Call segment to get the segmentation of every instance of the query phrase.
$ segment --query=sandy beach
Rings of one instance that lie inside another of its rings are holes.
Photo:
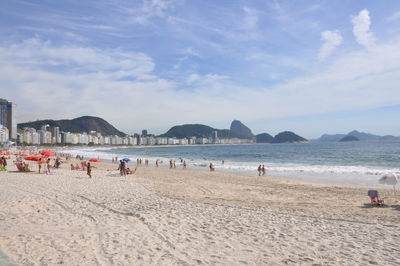
[[[0,172],[0,262],[11,265],[197,265],[395,265],[400,265],[400,195],[395,198],[390,188],[378,187],[386,203],[386,207],[372,207],[366,194],[371,187],[346,186],[271,177],[257,177],[227,173],[146,167],[139,167],[135,174],[124,177],[119,177],[116,164],[98,163],[93,171],[94,179],[89,179],[84,171],[71,171],[66,163],[52,175],[17,172],[10,160],[9,172]]]

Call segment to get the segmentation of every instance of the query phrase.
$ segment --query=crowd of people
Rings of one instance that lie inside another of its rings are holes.
[[[61,160],[61,158],[65,158],[65,162],[70,162],[72,158],[71,154],[64,153],[60,153],[54,158],[47,158],[43,157],[37,160],[37,169],[38,173],[42,173],[42,164],[44,169],[43,173],[48,174],[55,174],[50,170],[60,168],[64,161]],[[143,160],[145,166],[149,168],[149,160],[147,159],[137,158],[136,163],[136,167],[133,169],[129,168],[127,164],[132,159],[126,158],[119,160],[117,156],[112,158],[112,163],[118,163],[118,169],[120,176],[125,176],[130,174],[134,174],[137,170],[140,165],[141,167]],[[89,161],[85,161],[84,156],[80,155],[76,155],[75,158],[78,162],[73,163],[73,160],[70,164],[70,170],[80,170],[85,171],[89,178],[92,178],[92,172],[93,168],[97,168]],[[23,156],[17,156],[14,162],[17,169],[22,172],[32,172],[28,163],[23,160]],[[7,159],[4,155],[0,159],[0,171],[7,171]],[[266,174],[266,170],[265,165],[260,164],[257,169],[258,173],[258,176],[263,176]],[[175,160],[171,159],[169,162],[169,169],[176,169],[177,165]],[[187,166],[186,160],[179,158],[181,168],[186,170]],[[210,162],[208,167],[211,172],[215,172],[216,168],[213,163]],[[158,166],[164,162],[158,159],[155,162],[155,167],[160,167]],[[224,160],[222,160],[220,165],[224,165]]]

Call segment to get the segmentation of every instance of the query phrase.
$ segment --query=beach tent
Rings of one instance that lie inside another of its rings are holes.
[[[398,181],[398,176],[397,178],[396,174],[390,173],[388,174],[386,174],[379,179],[379,183],[381,184],[388,185],[392,185],[395,193],[395,187]]]

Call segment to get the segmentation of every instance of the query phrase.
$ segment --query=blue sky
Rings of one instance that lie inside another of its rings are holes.
[[[334,1],[264,0],[242,1],[168,0],[124,1],[7,1],[2,1],[0,16],[0,97],[17,102],[19,122],[48,118],[59,119],[90,115],[100,116],[127,133],[139,132],[143,127],[154,133],[162,133],[177,124],[201,123],[220,128],[228,128],[232,119],[239,119],[256,133],[267,132],[273,135],[285,130],[291,130],[307,138],[315,138],[324,133],[345,133],[354,129],[379,134],[400,135],[400,2],[396,0]]]

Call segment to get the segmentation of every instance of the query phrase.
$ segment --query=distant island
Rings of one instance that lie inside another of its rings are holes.
[[[346,136],[339,140],[339,142],[346,142],[355,141],[359,141],[359,139],[357,137],[349,135],[350,136]]]
[[[324,142],[338,142],[345,138],[345,137],[353,137],[357,139],[359,141],[400,141],[400,137],[398,137],[390,135],[381,136],[368,133],[360,132],[356,130],[354,130],[346,134],[332,134],[334,135],[327,134],[323,134],[320,138],[315,140],[315,141]]]

